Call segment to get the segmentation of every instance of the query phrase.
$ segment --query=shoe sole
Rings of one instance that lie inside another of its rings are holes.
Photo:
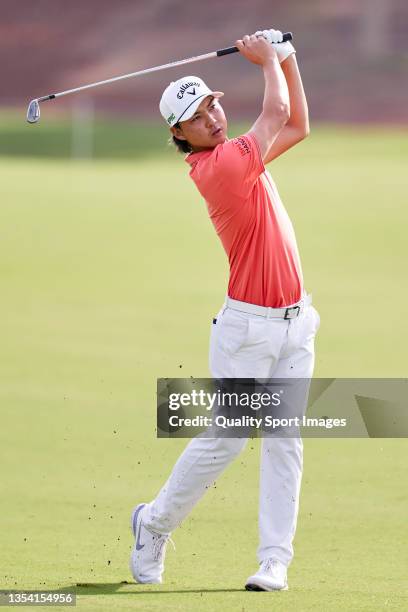
[[[288,585],[283,586],[285,587],[279,588],[274,588],[262,586],[258,584],[252,583],[247,583],[245,586],[245,590],[249,591],[262,592],[260,591],[266,592],[283,591],[287,591],[288,589]]]

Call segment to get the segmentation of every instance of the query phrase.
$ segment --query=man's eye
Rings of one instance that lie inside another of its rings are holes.
[[[193,122],[197,120],[199,117],[200,116],[194,116],[192,119]]]
[[[211,110],[212,109],[216,108],[216,104],[214,103],[210,105]]]

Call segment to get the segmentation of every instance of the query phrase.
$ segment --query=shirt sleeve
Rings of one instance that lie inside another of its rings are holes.
[[[252,190],[256,181],[265,170],[264,165],[258,143],[253,135],[246,134],[228,141],[221,146],[217,147],[213,170],[216,177],[223,185],[223,187],[235,195],[244,199],[248,197]]]

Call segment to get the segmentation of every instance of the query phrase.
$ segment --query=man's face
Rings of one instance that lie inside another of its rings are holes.
[[[180,128],[172,127],[171,131],[179,140],[187,140],[195,152],[213,148],[226,140],[227,122],[224,112],[218,100],[212,96],[207,96],[201,103],[194,114],[189,120],[180,122]]]

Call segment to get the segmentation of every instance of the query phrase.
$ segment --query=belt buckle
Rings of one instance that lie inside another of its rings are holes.
[[[298,305],[295,306],[286,308],[285,314],[284,316],[284,320],[287,320],[295,318],[300,314],[300,306]],[[297,310],[296,314],[295,314],[292,316],[287,316],[289,315],[289,311],[295,311]]]

